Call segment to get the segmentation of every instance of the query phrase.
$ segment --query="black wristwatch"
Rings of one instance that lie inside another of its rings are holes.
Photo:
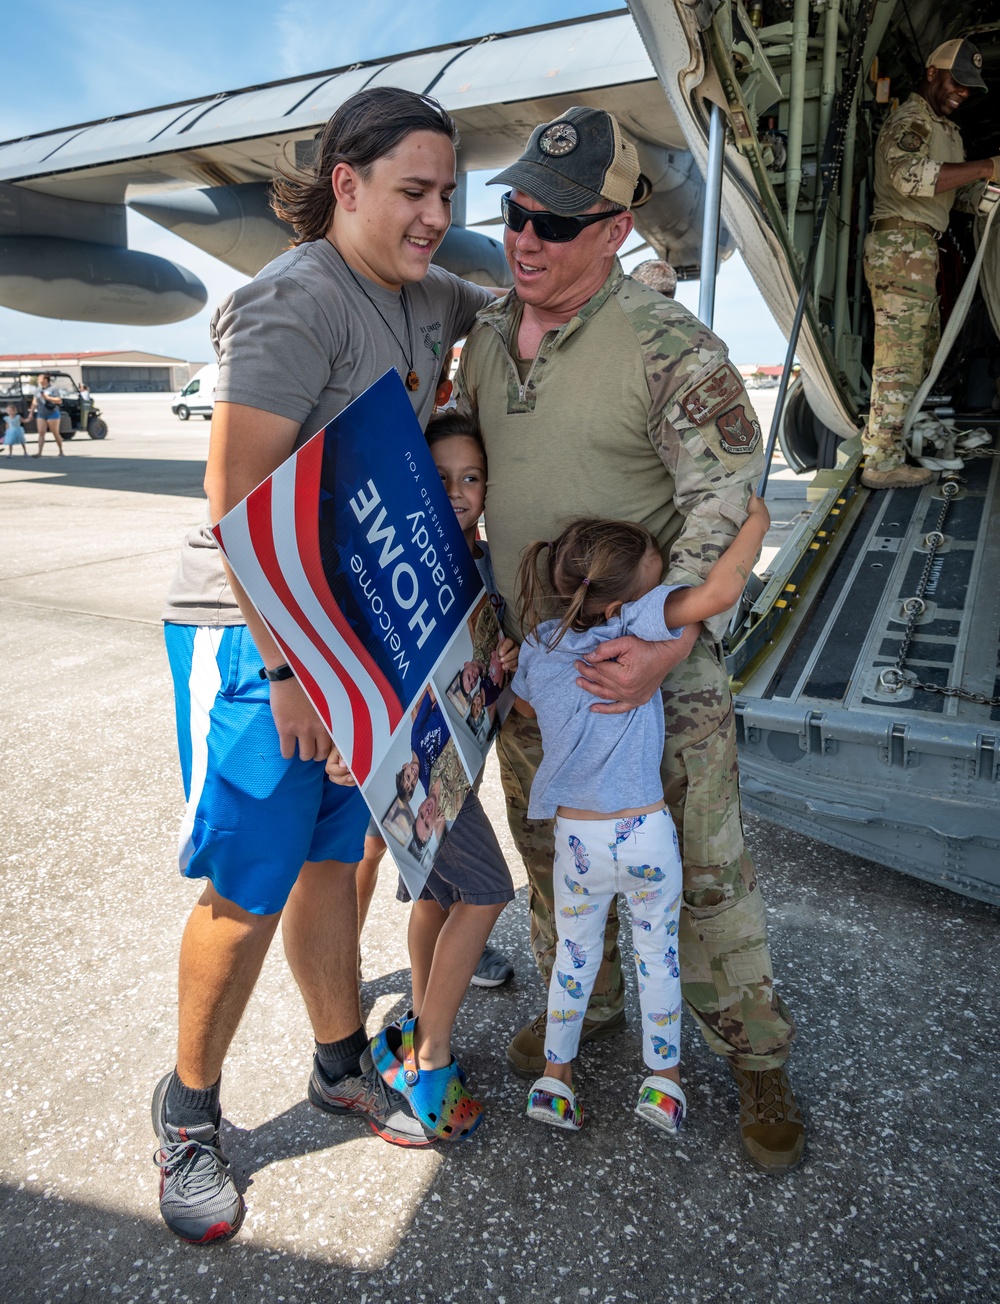
[[[260,669],[258,673],[260,678],[273,683],[282,681],[293,677],[294,673],[288,664],[282,664],[272,669],[264,668]]]

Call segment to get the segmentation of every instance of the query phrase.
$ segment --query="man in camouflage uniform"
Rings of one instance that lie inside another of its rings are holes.
[[[535,130],[523,157],[494,180],[514,187],[504,200],[505,246],[515,290],[480,314],[463,351],[458,402],[477,411],[489,458],[488,533],[499,590],[513,599],[520,553],[532,539],[552,539],[573,515],[599,515],[643,523],[660,542],[666,583],[698,583],[734,536],[762,466],[759,425],[724,345],[683,307],[625,276],[615,254],[634,225],[629,210],[639,173],[635,149],[622,140],[616,120],[603,110],[575,108]],[[773,985],[763,903],[741,826],[733,706],[716,644],[727,622],[724,617],[688,629],[675,643],[652,644],[629,638],[605,644],[591,665],[578,664],[605,711],[630,710],[662,688],[667,737],[662,766],[665,794],[681,840],[686,882],[680,934],[683,994],[710,1047],[727,1058],[739,1087],[741,1136],[750,1159],[769,1172],[787,1171],[800,1162],[804,1127],[783,1066],[795,1028]],[[511,712],[498,737],[498,751],[511,831],[529,873],[532,951],[546,981],[553,963],[552,823],[527,819],[529,789],[542,755],[537,722]],[[599,1040],[624,1028],[624,1000],[617,913],[611,906],[602,964],[584,1025],[583,1040]],[[516,1071],[534,1078],[544,1071],[544,1013],[514,1037],[507,1054]],[[520,637],[512,602],[507,602],[506,633]]]
[[[932,478],[929,470],[904,464],[903,423],[908,407],[929,369],[941,337],[937,292],[938,236],[945,231],[956,198],[965,207],[972,197],[959,189],[1000,176],[1000,158],[966,162],[960,131],[948,119],[974,89],[984,91],[981,52],[968,40],[952,40],[938,47],[929,57],[923,81],[901,106],[888,116],[877,140],[875,165],[873,227],[865,242],[864,266],[875,314],[874,354],[870,413],[863,441],[867,457],[861,481],[870,488],[920,485]]]

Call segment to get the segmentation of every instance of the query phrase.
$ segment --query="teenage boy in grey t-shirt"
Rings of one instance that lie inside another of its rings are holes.
[[[153,1094],[153,1122],[160,1143],[161,1215],[175,1234],[196,1243],[232,1236],[243,1222],[244,1206],[219,1145],[219,1081],[223,1061],[280,918],[286,955],[304,999],[317,1042],[308,1097],[330,1113],[360,1113],[378,1134],[397,1144],[425,1145],[434,1139],[371,1067],[358,996],[356,868],[369,816],[358,792],[326,782],[324,766],[331,740],[259,617],[223,563],[206,525],[189,535],[168,601],[165,630],[176,694],[179,743],[188,803],[181,836],[181,872],[210,880],[188,922],[180,951],[178,1063]],[[403,374],[422,425],[431,413],[442,353],[466,333],[490,294],[429,265],[447,229],[455,181],[454,124],[436,102],[407,91],[380,86],[354,95],[334,114],[319,144],[313,177],[276,180],[276,211],[296,228],[296,245],[223,303],[212,324],[220,371],[205,482],[211,523],[217,521],[391,365]]]

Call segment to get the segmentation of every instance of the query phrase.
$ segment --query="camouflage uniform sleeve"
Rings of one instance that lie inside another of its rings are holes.
[[[877,143],[887,165],[889,180],[894,189],[903,196],[924,198],[933,197],[942,162],[929,159],[930,128],[927,124],[913,117],[903,117],[898,122],[891,116],[883,127]]]
[[[488,666],[493,652],[496,648],[501,636],[498,620],[492,606],[487,602],[480,613],[473,631],[473,659]]]
[[[674,502],[686,520],[673,545],[665,584],[697,584],[703,582],[715,561],[730,544],[746,518],[746,504],[763,468],[761,429],[738,372],[730,362],[724,345],[698,322],[697,329],[664,364],[662,351],[648,372],[653,405],[650,414],[650,439],[675,482]],[[704,623],[714,640],[722,639],[730,614],[723,613]]]

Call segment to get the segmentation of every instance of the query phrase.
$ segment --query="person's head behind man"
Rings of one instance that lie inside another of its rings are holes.
[[[982,55],[976,46],[964,39],[952,39],[937,47],[928,57],[923,81],[918,89],[937,116],[949,116],[959,108],[974,90],[986,92],[987,88],[982,76]]]
[[[649,259],[636,266],[631,273],[632,278],[671,299],[675,296],[677,281],[677,276],[673,266],[661,259]]]
[[[535,129],[521,158],[488,182],[510,187],[501,204],[505,223],[504,247],[518,297],[526,305],[556,319],[567,320],[600,289],[610,271],[617,252],[634,227],[630,209],[640,177],[636,149],[622,138],[616,119],[604,110],[577,106]]]

